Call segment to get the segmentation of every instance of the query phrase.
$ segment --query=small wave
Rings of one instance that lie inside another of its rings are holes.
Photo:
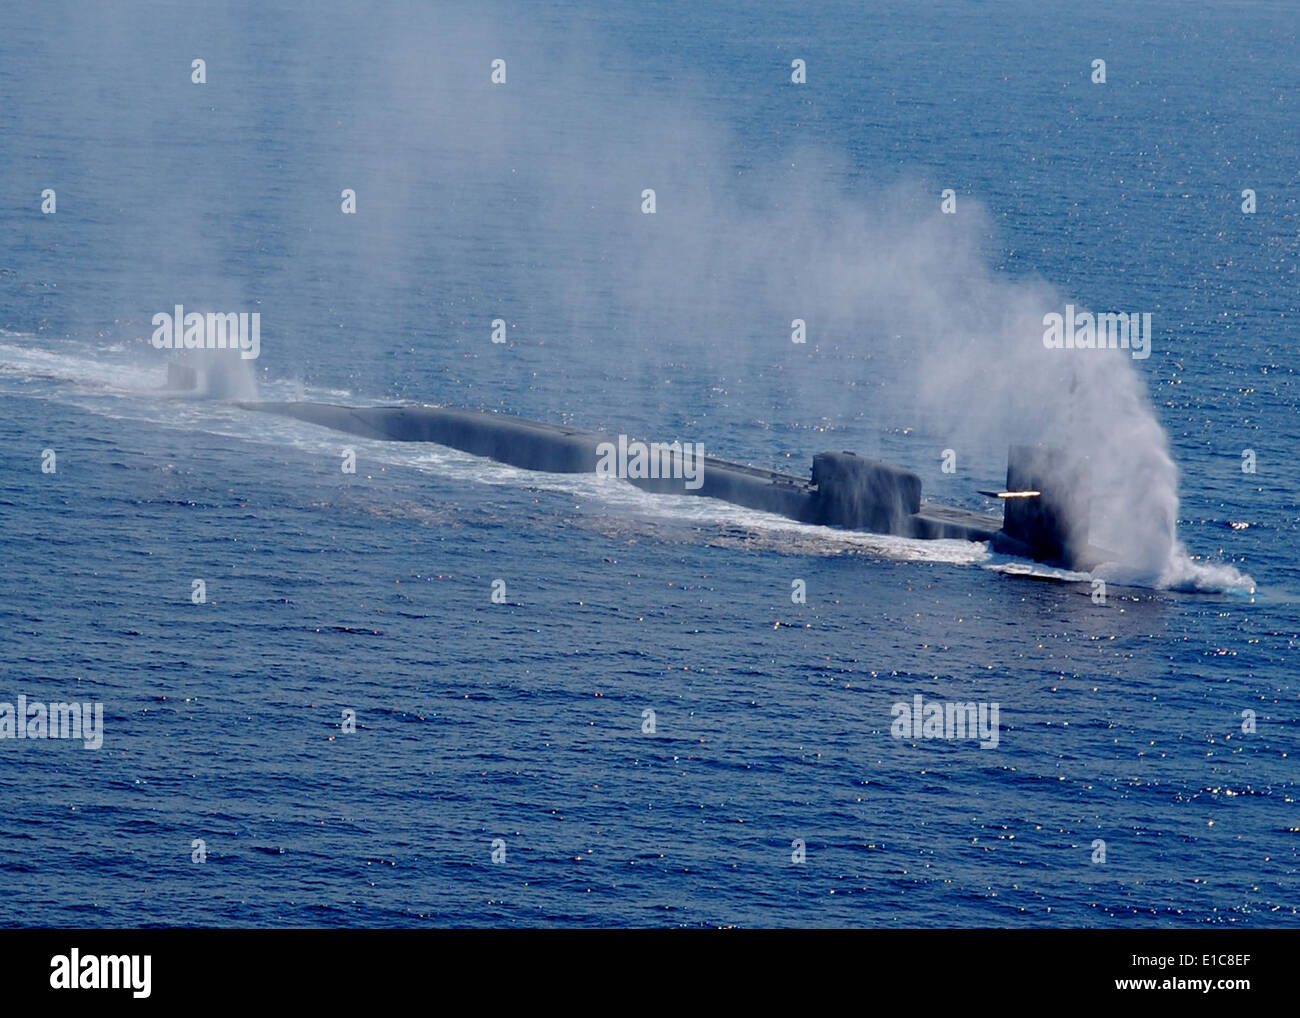
[[[1189,555],[1180,542],[1176,544],[1165,567],[1155,577],[1146,571],[1114,562],[1104,563],[1096,568],[1092,575],[1113,584],[1189,593],[1206,593],[1255,595],[1256,585],[1252,577],[1228,563],[1200,560]]]
[[[1065,582],[1089,582],[1093,576],[1085,572],[1079,572],[1016,559],[1007,560],[1001,559],[984,565],[985,569],[1006,575],[1038,580],[1045,580]]]
[[[1201,592],[1252,595],[1256,593],[1256,584],[1252,577],[1228,563],[1202,560],[1189,555],[1180,544],[1176,549],[1168,568],[1160,579],[1161,586],[1167,589],[1186,592]]]

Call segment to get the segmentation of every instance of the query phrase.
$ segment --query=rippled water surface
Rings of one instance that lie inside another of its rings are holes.
[[[0,16],[0,632],[5,674],[0,697],[102,702],[104,746],[0,739],[0,861],[7,925],[762,925],[965,926],[1300,925],[1296,640],[1300,629],[1296,468],[1297,47],[1290,5],[952,4],[567,5],[442,12],[420,6],[119,5]],[[1034,570],[966,542],[921,542],[810,527],[736,507],[511,468],[431,445],[369,442],[210,400],[165,397],[150,317],[177,304],[262,311],[263,349],[249,376],[267,399],[446,402],[637,434],[704,440],[710,454],[802,474],[817,451],[851,448],[917,469],[931,495],[976,510],[1002,478],[1005,448],[972,448],[957,479],[941,473],[938,451],[960,439],[918,411],[903,374],[925,336],[888,334],[825,305],[807,313],[817,339],[795,348],[769,280],[815,288],[816,265],[747,260],[702,223],[675,263],[632,232],[671,223],[674,194],[693,187],[692,210],[752,223],[826,222],[827,209],[791,197],[805,171],[850,207],[950,187],[983,211],[978,258],[1010,285],[1039,278],[1091,307],[1153,309],[1162,323],[1150,359],[1134,364],[1180,471],[1179,535],[1192,554],[1253,576],[1255,591],[1113,587],[1098,606],[1087,578]],[[924,699],[999,703],[999,745],[891,736],[894,703]],[[653,185],[660,212],[642,220],[638,194]],[[496,56],[510,66],[503,90],[486,86]],[[343,187],[358,190],[359,215],[339,214]],[[803,93],[788,81],[796,56],[810,67]],[[1095,55],[1109,61],[1105,88],[1088,81]],[[207,58],[207,84],[189,83],[192,58]],[[57,214],[39,214],[42,189],[57,191]],[[1246,187],[1259,195],[1254,218],[1239,209]],[[499,314],[511,341],[487,340]]]

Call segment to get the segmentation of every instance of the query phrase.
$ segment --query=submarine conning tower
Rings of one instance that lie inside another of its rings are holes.
[[[922,483],[918,474],[849,452],[826,452],[814,456],[811,474],[812,482],[817,488],[814,504],[817,523],[888,533],[907,533],[908,519],[920,511]]]
[[[1096,557],[1095,550],[1089,548],[1090,473],[1086,459],[1061,448],[1041,445],[1014,445],[1009,448],[1006,485],[1007,491],[1002,534],[1025,547],[1027,556],[1042,561],[1072,566]]]

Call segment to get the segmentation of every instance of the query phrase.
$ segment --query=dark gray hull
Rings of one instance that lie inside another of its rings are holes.
[[[1082,556],[1061,548],[1059,542],[1031,542],[1003,531],[1003,521],[995,516],[946,507],[921,499],[921,479],[914,473],[850,453],[823,453],[814,457],[811,479],[706,457],[696,487],[682,477],[626,477],[626,482],[651,492],[708,497],[788,517],[799,522],[891,534],[918,539],[956,539],[990,543],[997,551],[1074,568],[1083,568]],[[619,437],[490,412],[415,405],[359,408],[316,403],[259,403],[238,404],[249,410],[279,414],[370,439],[434,443],[530,470],[559,473],[596,473],[601,443],[617,443]]]

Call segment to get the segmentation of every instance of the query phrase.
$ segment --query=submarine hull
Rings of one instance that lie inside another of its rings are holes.
[[[922,499],[919,475],[848,451],[815,455],[810,479],[703,456],[693,477],[627,477],[625,481],[650,492],[710,497],[807,523],[924,539],[954,539],[990,543],[998,552],[1080,568],[1083,531],[1071,520],[1068,541],[1060,539],[1064,516],[1054,508],[1062,501],[1049,503],[1049,511],[1019,512],[1011,529],[995,516],[942,506]],[[238,403],[245,409],[282,415],[374,440],[431,442],[529,470],[557,473],[595,473],[602,458],[601,445],[619,441],[617,436],[524,419],[501,413],[419,405],[352,407],[306,402]],[[1046,453],[1039,447],[1020,447],[1020,459],[1033,468],[1009,464],[1008,481],[1031,472],[1035,478],[1048,475]]]

